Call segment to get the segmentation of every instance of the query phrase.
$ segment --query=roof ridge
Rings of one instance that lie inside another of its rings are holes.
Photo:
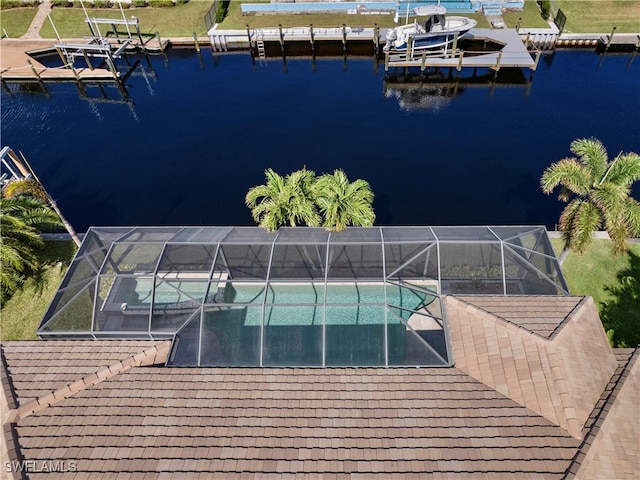
[[[628,372],[632,369],[640,355],[640,347],[636,347],[625,363],[617,368],[611,377],[610,381],[603,393],[604,400],[601,405],[597,403],[589,417],[586,424],[590,423],[590,427],[586,427],[587,431],[583,436],[583,439],[577,451],[566,470],[563,479],[572,479],[576,477],[582,465],[582,462],[593,444],[596,437],[610,410],[609,406],[614,402],[617,395],[622,388],[628,376]]]
[[[4,424],[13,423],[74,395],[103,381],[129,370],[134,367],[152,365],[166,362],[171,344],[171,340],[164,340],[156,345],[121,360],[111,365],[99,368],[97,371],[46,395],[35,399],[22,406],[10,410],[8,415],[4,420]]]
[[[569,322],[581,309],[585,307],[586,302],[587,302],[589,297],[585,296],[581,296],[579,301],[574,307],[556,327],[551,334],[547,337],[549,340],[553,340],[553,338],[559,334],[562,330]]]

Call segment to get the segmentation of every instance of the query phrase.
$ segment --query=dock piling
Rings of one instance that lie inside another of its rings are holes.
[[[376,55],[379,53],[380,33],[377,23],[374,24],[373,39],[375,50]]]
[[[158,31],[156,31],[155,34],[156,38],[158,42],[160,51],[164,53],[164,47],[163,47],[160,35]]]
[[[194,30],[193,35],[194,41],[197,52],[198,53],[200,53],[200,47],[197,34]]]
[[[32,63],[30,59],[27,59],[27,62],[30,67],[36,78],[39,82],[43,82],[42,81],[41,77]]]
[[[279,33],[279,41],[281,48],[282,53],[284,56],[285,49],[284,36],[282,24],[280,24],[278,25]]]
[[[456,68],[458,73],[460,73],[462,69],[463,59],[464,55],[464,51],[462,50],[461,49],[459,56],[459,60]]]
[[[615,26],[613,26],[611,33],[609,36],[608,41],[606,45],[605,50],[608,51],[612,42],[614,34],[615,34],[617,27]]]
[[[310,41],[312,48],[313,51],[315,51],[315,42],[314,33],[313,24],[310,24],[309,29]]]
[[[343,49],[346,53],[347,45],[347,38],[346,25],[344,22],[342,25],[342,37]]]

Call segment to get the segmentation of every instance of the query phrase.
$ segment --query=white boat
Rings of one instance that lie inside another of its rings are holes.
[[[416,7],[413,11],[415,15],[421,18],[405,25],[400,25],[387,31],[386,38],[385,50],[394,50],[399,51],[406,50],[412,38],[412,50],[435,50],[444,48],[453,42],[456,35],[460,38],[478,23],[473,19],[460,16],[446,16],[446,7],[438,5]]]

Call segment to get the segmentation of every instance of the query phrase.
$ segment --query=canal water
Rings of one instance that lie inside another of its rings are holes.
[[[539,177],[548,165],[570,154],[569,143],[579,137],[601,138],[612,157],[622,151],[640,152],[640,60],[629,54],[600,55],[593,51],[561,51],[543,56],[532,80],[529,70],[500,71],[496,78],[491,70],[464,71],[456,83],[449,71],[430,71],[423,79],[396,70],[385,76],[384,66],[371,57],[277,58],[261,63],[244,54],[213,55],[209,50],[172,49],[167,56],[136,57],[139,63],[121,91],[113,85],[78,87],[74,84],[39,85],[9,85],[1,94],[1,143],[23,152],[72,224],[81,231],[92,225],[254,225],[243,199],[248,189],[263,182],[266,167],[283,174],[306,166],[320,174],[342,167],[351,179],[365,178],[374,190],[377,225],[542,224],[553,229],[562,207],[555,197],[540,192]]]

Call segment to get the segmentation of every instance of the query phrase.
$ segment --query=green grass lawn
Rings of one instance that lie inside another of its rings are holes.
[[[193,0],[185,4],[164,8],[130,8],[124,10],[125,17],[129,19],[133,16],[138,18],[142,34],[153,34],[158,31],[162,38],[173,37],[192,37],[194,32],[199,36],[206,36],[205,16],[212,4],[212,1]],[[62,38],[78,38],[90,33],[85,21],[85,16],[82,8],[53,8],[51,16],[59,33]],[[122,18],[122,13],[117,7],[108,9],[89,9],[89,15],[98,18]],[[55,33],[50,22],[46,20],[40,32],[41,36],[45,38],[55,38]],[[107,26],[102,26],[104,35],[107,31]],[[119,28],[124,31],[124,27]]]
[[[593,297],[606,331],[614,330],[616,334],[609,332],[610,340],[617,346],[637,346],[640,336],[640,244],[632,244],[629,253],[617,257],[612,255],[609,240],[595,239],[583,254],[571,252],[563,264],[562,269],[570,291],[572,295]],[[551,239],[557,256],[562,249],[562,239]]]
[[[3,301],[0,312],[0,340],[4,341],[11,340],[17,340],[36,339],[35,332],[56,292],[72,258],[75,253],[76,247],[72,241],[53,241],[45,243],[45,249],[38,255],[44,265],[39,274],[31,276],[25,283],[21,290],[17,291],[9,300]]]
[[[525,0],[524,8],[523,11],[509,11],[504,13],[503,18],[507,27],[510,28],[514,28],[518,27],[518,20],[521,19],[520,26],[524,28],[548,28],[548,22],[543,19],[540,13],[540,11],[535,0]]]
[[[563,264],[562,269],[572,295],[588,295],[593,297],[597,305],[606,300],[611,299],[611,295],[605,291],[605,286],[617,283],[616,274],[629,266],[629,255],[623,255],[616,257],[611,254],[609,240],[596,239],[583,254],[571,252]],[[640,244],[633,244],[630,250],[640,256]],[[554,250],[557,250],[556,243],[562,250],[562,243],[560,239],[554,239]]]
[[[3,10],[0,11],[0,26],[3,37],[6,31],[9,38],[16,38],[21,36],[26,33],[37,11],[37,8],[31,7],[19,8]]]
[[[617,33],[635,33],[640,32],[640,0],[551,0],[552,14],[556,14],[560,8],[566,16],[567,20],[564,30],[565,33],[610,33],[613,26],[617,27]]]

